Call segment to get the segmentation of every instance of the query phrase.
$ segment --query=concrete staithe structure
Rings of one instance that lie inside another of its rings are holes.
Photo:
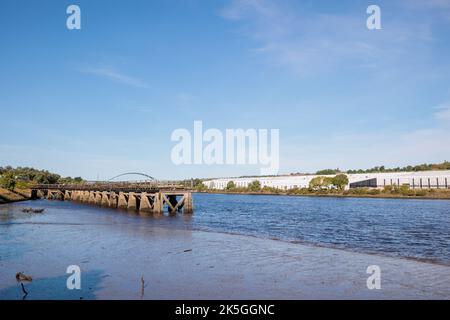
[[[170,213],[182,212],[188,214],[193,213],[193,202],[191,192],[182,188],[176,188],[166,189],[134,184],[129,186],[108,184],[110,185],[39,185],[32,188],[32,197],[46,197],[50,200],[59,200],[74,201],[107,207],[123,209],[136,211],[142,213],[157,214],[163,214],[165,205]]]
[[[413,189],[450,188],[450,171],[429,171],[407,172],[371,173],[353,174],[347,174],[349,182],[345,189],[360,187],[381,188],[387,186],[396,186],[407,185]],[[298,188],[308,188],[311,180],[318,176],[333,177],[336,175],[297,175],[294,176],[258,177],[238,178],[227,178],[213,179],[203,182],[205,186],[211,189],[225,189],[229,181],[233,181],[237,187],[247,187],[250,182],[257,180],[260,182],[262,188],[266,186],[283,190]]]

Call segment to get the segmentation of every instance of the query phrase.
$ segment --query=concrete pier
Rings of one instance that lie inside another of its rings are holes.
[[[165,210],[170,213],[178,213],[182,212],[186,214],[193,214],[193,202],[191,192],[183,190],[153,190],[137,192],[131,191],[91,190],[77,190],[76,188],[66,189],[61,187],[57,189],[45,189],[41,188],[31,190],[35,194],[39,194],[46,195],[48,200],[59,200],[80,202],[100,206],[135,211],[144,214],[148,214],[159,215],[163,214]]]

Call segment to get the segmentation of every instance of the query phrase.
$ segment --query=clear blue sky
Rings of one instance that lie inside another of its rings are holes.
[[[263,0],[209,1],[205,0],[159,1],[66,1],[62,0],[40,1],[3,0],[0,4],[0,165],[31,166],[89,179],[107,178],[126,171],[141,171],[160,178],[210,177],[259,173],[258,166],[176,166],[171,163],[170,152],[174,144],[169,137],[175,128],[192,129],[194,120],[202,120],[205,128],[280,128],[280,173],[313,171],[325,168],[364,168],[378,165],[393,166],[450,160],[450,0],[346,1],[269,1]],[[366,8],[370,3],[381,6],[382,30],[369,31],[366,27]],[[70,3],[81,6],[82,30],[66,29],[66,8]]]

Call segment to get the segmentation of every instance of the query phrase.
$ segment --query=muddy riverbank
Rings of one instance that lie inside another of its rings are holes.
[[[14,276],[19,271],[33,277],[33,281],[25,284],[28,294],[25,299],[317,299],[450,299],[450,266],[407,259],[302,244],[257,237],[190,229],[194,217],[176,216],[159,218],[164,224],[132,213],[64,202],[39,201],[9,204],[2,207],[0,225],[0,299],[23,299],[23,293]],[[78,265],[81,270],[81,290],[68,290],[65,284],[69,275],[66,271],[69,265]],[[380,266],[381,273],[381,289],[368,290],[367,285],[367,268],[372,265]],[[22,206],[37,206],[47,208],[43,214],[30,214],[21,212]],[[142,291],[142,277],[144,281],[144,291]]]

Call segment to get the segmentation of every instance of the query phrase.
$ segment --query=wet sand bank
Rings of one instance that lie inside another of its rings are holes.
[[[3,204],[15,202],[30,200],[31,195],[31,191],[27,189],[28,190],[21,189],[9,190],[4,188],[0,188],[0,204]]]
[[[168,229],[131,224],[102,223],[76,224],[65,221],[56,223],[44,221],[18,219],[12,224],[0,225],[3,234],[0,252],[0,299],[22,299],[23,294],[15,279],[16,272],[20,271],[33,276],[33,282],[25,285],[29,293],[26,299],[238,299],[450,299],[450,267],[411,260],[356,253],[347,251],[230,234],[197,231]],[[82,290],[68,290],[66,286],[66,268],[71,264],[79,265],[82,272]],[[381,269],[381,290],[368,290],[366,284],[367,276],[366,270],[369,265],[379,265]],[[141,277],[145,279],[144,296],[141,295]]]

